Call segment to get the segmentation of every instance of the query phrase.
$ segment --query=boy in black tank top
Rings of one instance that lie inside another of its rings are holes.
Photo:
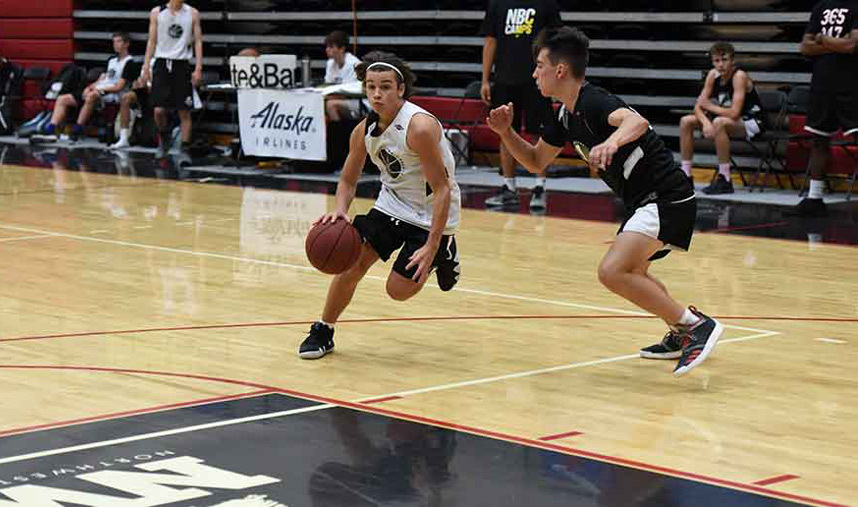
[[[714,140],[718,162],[718,172],[710,185],[702,189],[705,194],[724,194],[733,192],[730,167],[730,138],[745,138],[750,140],[762,131],[760,100],[753,82],[745,71],[736,65],[734,48],[730,43],[720,42],[713,45],[710,50],[713,67],[708,73],[694,108],[694,113],[683,117],[680,122],[680,138],[681,166],[686,175],[691,176],[692,161],[694,149],[694,131],[701,130],[705,138]]]
[[[696,199],[690,182],[675,166],[672,154],[645,119],[616,96],[585,81],[589,41],[583,33],[574,28],[562,26],[543,30],[534,47],[536,66],[533,76],[541,93],[561,102],[562,106],[546,127],[536,146],[531,145],[512,129],[513,111],[512,103],[492,109],[487,122],[514,157],[531,173],[539,173],[559,155],[566,142],[572,143],[581,156],[626,204],[627,213],[613,244],[603,258],[598,269],[599,280],[611,291],[663,319],[670,329],[662,342],[641,350],[640,355],[647,358],[679,358],[673,374],[682,376],[707,358],[723,331],[722,324],[691,307],[685,308],[672,298],[665,287],[648,272],[650,262],[663,257],[671,250],[689,250],[696,214]]]

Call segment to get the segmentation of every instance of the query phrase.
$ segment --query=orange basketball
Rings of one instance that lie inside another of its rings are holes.
[[[359,233],[348,220],[340,219],[335,221],[316,225],[309,232],[305,241],[305,250],[308,259],[313,266],[322,272],[328,274],[338,274],[346,271],[353,266],[360,256],[362,241]]]

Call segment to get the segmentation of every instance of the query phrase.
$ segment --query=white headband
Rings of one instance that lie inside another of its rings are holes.
[[[391,64],[384,62],[375,62],[367,67],[367,72],[374,67],[379,66],[385,67],[391,69],[397,73],[402,81],[405,82],[404,77],[401,71],[395,66]]]

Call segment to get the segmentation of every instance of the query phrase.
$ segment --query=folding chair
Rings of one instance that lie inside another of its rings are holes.
[[[760,160],[752,183],[749,188],[751,192],[757,187],[761,193],[764,189],[763,183],[767,174],[773,174],[780,188],[784,188],[780,178],[780,173],[786,173],[792,188],[796,188],[792,175],[787,171],[785,158],[780,155],[779,148],[779,143],[788,138],[787,111],[787,95],[779,90],[758,90],[758,95],[760,99],[765,131],[752,140],[745,139],[743,140]]]
[[[480,91],[481,87],[481,81],[472,81],[465,89],[456,111],[451,118],[442,121],[444,127],[443,131],[448,140],[456,158],[461,158],[469,163],[473,161],[473,148],[472,136],[474,128],[482,124],[483,119],[486,114],[485,107],[480,101],[480,105],[481,114],[474,117],[466,117],[465,113],[466,107],[471,101],[476,100],[481,101]],[[451,131],[456,130],[467,134],[467,144],[465,150],[453,139]]]

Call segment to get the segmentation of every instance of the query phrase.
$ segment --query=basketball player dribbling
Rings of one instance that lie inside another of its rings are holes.
[[[542,94],[560,101],[562,106],[544,130],[536,146],[529,144],[511,128],[513,113],[511,104],[493,109],[487,121],[516,159],[531,172],[538,173],[557,157],[567,141],[573,143],[582,156],[626,205],[627,214],[614,243],[602,259],[598,272],[600,281],[611,291],[663,319],[670,329],[662,342],[641,350],[641,356],[647,358],[679,358],[673,375],[683,375],[700,364],[708,357],[723,331],[722,324],[691,307],[684,308],[669,295],[664,285],[648,273],[650,263],[667,255],[670,250],[688,250],[694,229],[696,206],[694,191],[687,177],[675,166],[672,154],[642,116],[630,108],[618,97],[585,81],[589,39],[578,29],[562,26],[542,30],[534,47],[537,64],[533,76]]]
[[[397,301],[404,301],[418,294],[434,269],[440,290],[449,292],[457,283],[460,271],[458,254],[454,234],[459,223],[460,191],[454,177],[455,162],[447,140],[442,134],[441,124],[434,116],[407,100],[413,89],[414,76],[409,66],[393,54],[376,51],[368,54],[355,68],[373,111],[354,128],[350,137],[349,151],[338,182],[335,209],[319,218],[314,224],[349,219],[347,215],[367,154],[380,170],[382,186],[380,194],[373,207],[366,215],[357,215],[352,222],[364,241],[356,265],[334,278],[329,288],[321,319],[312,325],[308,335],[299,348],[299,356],[304,359],[318,359],[334,350],[334,325],[351,300],[357,286],[372,265],[380,259],[387,261],[395,251],[400,250],[385,284],[388,295]]]

